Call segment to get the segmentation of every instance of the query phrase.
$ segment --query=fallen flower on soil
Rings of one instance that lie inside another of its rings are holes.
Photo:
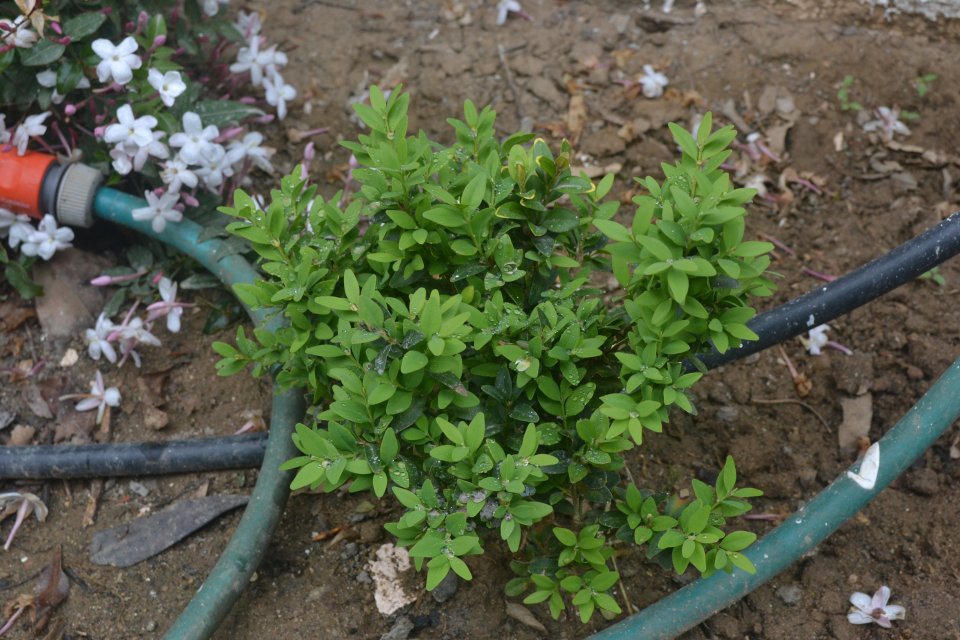
[[[817,356],[821,355],[823,347],[829,347],[848,355],[852,355],[852,350],[842,344],[829,340],[826,333],[831,327],[826,324],[822,324],[810,330],[806,339],[801,336],[801,340],[811,355]]]
[[[911,131],[899,118],[900,112],[899,108],[878,107],[875,111],[878,119],[867,122],[863,126],[863,130],[868,132],[879,131],[885,141],[892,141],[895,134],[910,135]]]
[[[850,597],[850,602],[854,607],[847,615],[849,622],[853,624],[864,624],[875,623],[885,628],[891,628],[891,621],[905,618],[905,607],[898,605],[888,605],[891,593],[889,586],[883,585],[871,596],[861,592],[855,592]]]
[[[97,423],[102,423],[107,407],[115,407],[119,406],[121,396],[119,390],[115,387],[105,388],[101,372],[97,369],[95,379],[91,384],[91,390],[89,394],[72,394],[61,396],[59,399],[82,398],[75,406],[76,411],[86,411],[98,408]]]
[[[180,318],[184,308],[195,306],[190,303],[176,302],[178,284],[163,276],[158,285],[161,301],[153,303],[147,307],[148,315],[148,323],[166,315],[168,330],[174,334],[180,331]]]
[[[669,84],[669,80],[664,74],[654,70],[651,65],[645,64],[643,67],[644,74],[638,78],[638,82],[642,85],[644,96],[651,99],[659,97],[663,95],[663,89]]]
[[[11,515],[16,514],[16,520],[4,545],[4,551],[9,550],[17,532],[23,522],[32,511],[40,523],[46,519],[48,512],[47,508],[40,498],[29,492],[12,492],[8,493],[0,493],[0,522]]]

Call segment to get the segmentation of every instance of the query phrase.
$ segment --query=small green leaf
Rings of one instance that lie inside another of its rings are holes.
[[[407,374],[421,370],[427,365],[428,361],[427,356],[420,352],[416,351],[407,351],[404,356],[401,362],[401,373]]]

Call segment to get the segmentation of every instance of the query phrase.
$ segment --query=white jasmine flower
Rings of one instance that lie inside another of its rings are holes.
[[[522,8],[520,4],[517,0],[500,0],[497,7],[497,25],[504,25],[510,13],[517,13],[522,11]]]
[[[232,73],[239,73],[249,72],[251,76],[251,84],[256,87],[262,85],[263,73],[263,69],[257,59],[259,52],[259,47],[260,37],[256,34],[252,34],[247,43],[247,47],[241,47],[238,51],[236,63],[231,64],[229,68]]]
[[[287,113],[287,101],[295,99],[297,94],[296,89],[291,85],[286,84],[279,73],[272,73],[263,80],[266,101],[271,105],[277,107],[277,115],[280,120],[284,119]]]
[[[261,22],[259,13],[255,11],[249,12],[241,11],[238,12],[234,25],[241,34],[248,40],[254,36],[259,34],[261,27]]]
[[[643,93],[646,97],[651,99],[659,97],[663,95],[663,90],[669,83],[668,78],[662,73],[655,71],[651,65],[647,64],[643,66],[644,75],[637,80],[642,86]]]
[[[49,69],[36,74],[36,79],[38,84],[43,87],[52,89],[51,100],[52,104],[61,104],[66,96],[59,94],[56,88],[56,82],[57,75],[55,71]]]
[[[11,492],[7,493],[0,493],[0,513],[10,514],[9,509],[19,501],[19,506],[16,510],[16,519],[3,547],[5,552],[9,549],[21,525],[32,511],[39,522],[44,522],[48,514],[48,509],[39,497],[29,492]]]
[[[179,193],[165,192],[159,197],[152,191],[146,191],[145,195],[149,206],[132,210],[131,214],[134,219],[140,221],[150,221],[154,233],[162,233],[168,221],[175,223],[182,221],[182,212],[173,207],[179,200]]]
[[[163,276],[158,285],[159,292],[162,300],[149,305],[147,309],[149,313],[148,317],[148,321],[152,321],[162,316],[166,316],[167,320],[167,327],[170,332],[175,333],[179,332],[181,324],[180,319],[184,308],[193,306],[192,304],[176,302],[176,297],[178,284]]]
[[[198,177],[193,171],[189,169],[187,164],[178,155],[166,163],[164,168],[160,173],[161,180],[167,185],[167,191],[171,193],[177,193],[185,186],[192,189],[196,187],[198,183]]]
[[[862,592],[855,592],[850,597],[850,603],[854,606],[847,615],[849,623],[856,624],[864,624],[875,623],[885,628],[891,628],[891,621],[905,618],[905,607],[898,605],[888,605],[891,592],[888,586],[882,585],[872,597]]]
[[[18,215],[0,206],[0,238],[5,237],[9,234],[10,229],[18,220]]]
[[[216,144],[211,146],[211,150],[207,157],[203,158],[203,164],[195,170],[195,174],[204,181],[204,185],[211,191],[217,191],[222,185],[226,178],[233,176],[233,169],[227,155],[226,151],[222,145]]]
[[[27,256],[38,256],[47,261],[54,255],[56,251],[70,248],[75,233],[68,227],[58,227],[55,218],[49,214],[45,214],[38,226],[23,243],[20,251]]]
[[[110,144],[121,143],[133,143],[138,147],[146,146],[154,142],[153,129],[157,126],[158,122],[156,118],[150,115],[145,115],[135,119],[130,104],[125,104],[118,108],[117,113],[118,123],[107,126],[104,131],[103,140]]]
[[[161,346],[161,342],[149,331],[149,327],[145,325],[142,319],[138,317],[117,328],[120,342],[120,349],[122,356],[121,364],[129,356],[134,360],[135,366],[140,367],[141,363],[139,355],[135,348],[140,344],[145,344],[153,346]]]
[[[5,117],[6,117],[4,113],[0,113],[0,145],[3,145],[9,143],[11,137],[11,133],[7,129],[5,123]]]
[[[16,128],[11,140],[11,144],[17,148],[19,156],[23,156],[26,152],[27,147],[30,137],[37,136],[42,136],[46,131],[46,127],[43,123],[45,119],[52,114],[48,111],[27,117],[21,125]]]
[[[87,411],[95,408],[98,409],[97,420],[98,424],[102,422],[107,407],[118,407],[121,399],[120,391],[115,387],[105,388],[103,378],[101,372],[97,369],[95,378],[91,385],[91,391],[79,402],[74,406],[77,411]],[[64,395],[62,398],[69,397]]]
[[[141,59],[134,53],[138,47],[136,40],[132,36],[128,36],[117,45],[113,45],[108,39],[97,39],[91,45],[94,51],[101,59],[96,68],[99,81],[105,83],[111,79],[121,85],[129,83],[133,76],[133,70],[138,69],[143,65]]]
[[[808,334],[809,336],[806,346],[810,354],[816,356],[821,355],[823,346],[824,348],[830,340],[825,333],[831,328],[826,324],[822,324],[810,330]]]
[[[13,21],[6,19],[0,19],[0,34],[6,36],[3,42],[18,48],[31,48],[38,39],[38,34],[30,28],[29,21],[25,16],[21,15],[16,17]]]
[[[275,149],[268,147],[260,146],[263,141],[263,136],[258,132],[249,132],[244,136],[242,140],[235,140],[231,142],[228,149],[229,154],[233,154],[234,163],[242,162],[244,159],[248,159],[257,167],[268,173],[273,173],[273,167],[270,161],[270,157],[275,153]]]
[[[133,171],[140,171],[144,166],[148,157],[152,156],[158,159],[165,159],[169,157],[169,149],[161,141],[165,134],[161,132],[151,132],[151,142],[143,146],[131,141],[119,142],[110,152],[110,156],[113,160],[113,167],[120,175],[125,175]]]
[[[4,209],[0,209],[0,238],[4,235],[9,235],[8,242],[11,248],[16,249],[21,243],[26,241],[35,230],[30,221],[30,218],[24,214],[14,214]],[[13,221],[9,220],[8,215],[13,217]]]
[[[211,17],[216,16],[219,11],[219,6],[229,4],[229,0],[203,0],[203,9],[205,14]]]
[[[869,132],[878,130],[885,141],[891,141],[895,134],[910,135],[911,131],[903,122],[899,120],[900,108],[878,107],[874,112],[879,118],[868,122],[863,125],[863,130]]]
[[[230,71],[234,73],[250,72],[251,84],[258,87],[263,83],[265,78],[277,73],[279,69],[285,66],[288,61],[286,54],[277,50],[277,46],[272,46],[265,50],[260,51],[260,39],[259,35],[254,35],[249,39],[247,47],[243,47],[238,51],[237,62],[230,66]]]
[[[186,86],[182,79],[181,74],[177,71],[170,71],[163,73],[156,69],[151,68],[148,73],[148,82],[152,86],[160,93],[161,100],[165,106],[170,107],[174,105],[175,99],[179,96],[186,90]]]
[[[204,128],[199,115],[193,112],[186,112],[182,117],[183,132],[173,134],[169,140],[170,146],[180,148],[179,155],[183,161],[189,164],[200,164],[203,158],[213,152],[214,145],[212,141],[219,136],[219,130],[215,125],[210,125]]]
[[[85,330],[85,340],[88,345],[88,354],[94,360],[99,360],[102,354],[110,363],[117,363],[117,355],[115,350],[108,338],[118,327],[108,318],[102,313],[98,317],[94,328]]]

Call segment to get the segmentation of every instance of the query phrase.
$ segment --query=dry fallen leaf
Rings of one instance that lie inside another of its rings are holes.
[[[583,94],[577,94],[570,97],[566,121],[566,125],[569,132],[572,143],[576,145],[587,121],[587,110]]]
[[[524,606],[507,600],[506,605],[506,615],[535,630],[545,633],[547,630],[539,620]]]
[[[58,548],[50,564],[43,569],[35,585],[33,594],[22,594],[10,600],[5,604],[3,612],[8,619],[7,625],[11,625],[15,620],[25,612],[30,611],[34,634],[40,634],[48,622],[54,608],[64,601],[69,593],[70,583],[69,579],[62,569],[62,549]]]
[[[853,398],[842,398],[840,402],[843,410],[843,420],[838,429],[838,443],[841,450],[846,451],[851,451],[857,447],[860,439],[868,435],[872,420],[872,394],[867,393]]]

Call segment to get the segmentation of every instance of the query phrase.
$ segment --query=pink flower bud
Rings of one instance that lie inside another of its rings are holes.
[[[135,30],[136,26],[134,22],[130,21],[124,25],[124,30],[127,32],[131,32]]]
[[[105,127],[101,126],[97,126],[93,131],[95,138],[102,138],[104,134]],[[95,117],[98,122],[102,122],[104,117],[102,114]]]
[[[164,45],[166,41],[166,35],[160,34],[155,37],[152,44],[152,48],[156,48],[160,47]]]
[[[199,201],[193,196],[189,194],[185,193],[181,193],[181,200],[187,205],[193,207],[199,206]]]
[[[114,281],[112,277],[107,275],[100,275],[90,280],[89,284],[93,286],[107,286],[113,284]]]
[[[250,96],[244,96],[238,99],[238,101],[243,104],[254,104],[256,103],[256,99],[254,97]]]
[[[158,284],[163,277],[163,273],[164,272],[160,271],[156,274],[155,274],[151,281],[153,286],[159,285]]]
[[[140,10],[142,11],[138,14],[137,25],[137,31],[138,33],[143,30],[146,26],[150,16],[146,11]]]
[[[77,107],[73,104],[68,104],[64,106],[64,111],[67,116],[73,116],[77,111]]]
[[[112,7],[105,7],[100,10],[100,12],[104,15],[111,15],[113,11]]]
[[[50,23],[50,25],[52,30],[59,35],[62,35],[63,33],[61,26],[58,22],[54,21]]]

